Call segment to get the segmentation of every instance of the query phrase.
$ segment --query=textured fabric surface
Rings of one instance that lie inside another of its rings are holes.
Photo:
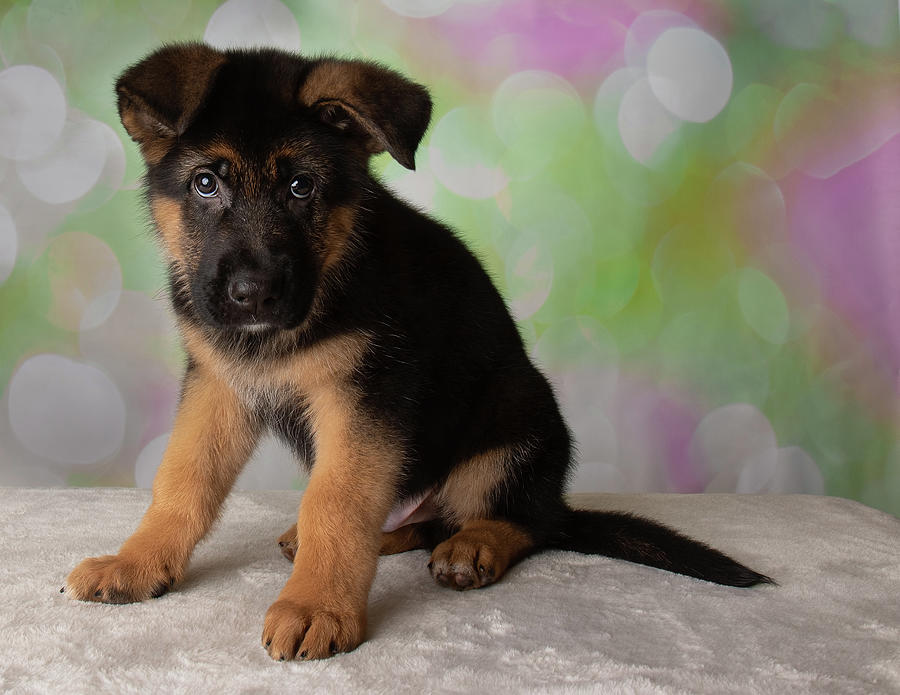
[[[85,556],[113,552],[137,523],[150,497],[146,491],[127,489],[0,489],[0,585],[0,692],[131,693],[168,692],[404,692],[817,693],[900,693],[899,519],[846,500],[809,496],[661,495],[581,496],[576,504],[644,513],[695,535],[778,580],[781,584],[746,590],[722,587],[619,561],[551,551],[522,562],[499,584],[483,590],[459,593],[438,587],[428,577],[424,550],[382,558],[370,599],[368,641],[352,653],[313,663],[272,663],[259,644],[263,614],[291,572],[274,539],[292,523],[298,500],[297,492],[233,493],[218,526],[198,548],[184,583],[169,595],[143,604],[114,606],[74,602],[58,592],[69,570]]]

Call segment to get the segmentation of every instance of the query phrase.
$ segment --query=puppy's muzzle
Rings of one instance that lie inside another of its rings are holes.
[[[227,285],[228,299],[234,308],[247,315],[248,320],[261,321],[273,316],[281,295],[283,280],[261,272],[246,270],[234,272]]]

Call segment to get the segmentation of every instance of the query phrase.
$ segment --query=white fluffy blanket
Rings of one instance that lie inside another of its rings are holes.
[[[552,551],[526,560],[499,583],[483,590],[459,593],[436,586],[428,575],[424,550],[381,559],[370,601],[368,640],[354,652],[316,663],[274,663],[259,644],[263,614],[292,569],[274,541],[294,520],[298,493],[276,492],[234,493],[217,528],[196,552],[185,582],[174,592],[147,603],[117,606],[74,602],[58,592],[68,571],[84,556],[113,552],[136,525],[149,499],[149,492],[130,489],[0,489],[0,691],[19,693],[189,693],[326,692],[421,693],[425,692],[794,693],[900,693],[900,520],[847,500],[807,496],[667,495],[600,495],[578,499],[579,505],[631,510],[657,518],[713,544],[781,583],[749,589],[727,588],[619,561]]]

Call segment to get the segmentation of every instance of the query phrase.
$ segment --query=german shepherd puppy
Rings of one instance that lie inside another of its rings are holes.
[[[394,197],[368,172],[370,155],[385,151],[409,169],[432,112],[426,89],[379,65],[355,60],[308,59],[274,50],[218,50],[191,43],[165,46],[123,73],[116,85],[121,121],[147,161],[146,196],[168,266],[171,299],[188,357],[177,420],[153,488],[153,500],[139,527],[115,555],[86,559],[67,578],[68,595],[83,600],[122,604],[160,596],[182,578],[195,544],[208,532],[236,478],[265,429],[275,431],[309,464],[310,476],[295,526],[280,539],[294,566],[286,585],[265,616],[262,643],[274,660],[312,659],[354,649],[365,637],[367,597],[380,555],[427,547],[432,553],[428,568],[438,584],[458,590],[484,587],[498,581],[512,564],[542,549],[565,549],[620,558],[727,585],[748,586],[771,580],[726,556],[659,524],[623,513],[572,510],[562,498],[572,459],[570,436],[547,381],[530,361],[505,304],[480,264],[449,229]]]

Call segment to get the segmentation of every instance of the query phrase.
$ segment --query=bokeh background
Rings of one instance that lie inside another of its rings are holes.
[[[120,70],[165,41],[204,38],[215,46],[272,45],[309,54],[326,52],[377,59],[431,86],[436,112],[411,173],[382,155],[372,165],[398,193],[452,225],[480,256],[505,295],[532,353],[553,380],[578,441],[580,462],[572,487],[582,490],[796,492],[839,494],[900,514],[900,432],[897,407],[900,367],[900,42],[897,0],[163,0],[31,0],[0,5],[0,485],[149,485],[171,429],[183,360],[162,289],[165,284],[138,188],[143,164],[117,120],[112,85]],[[287,451],[268,439],[240,480],[242,487],[303,487],[304,481]]]

